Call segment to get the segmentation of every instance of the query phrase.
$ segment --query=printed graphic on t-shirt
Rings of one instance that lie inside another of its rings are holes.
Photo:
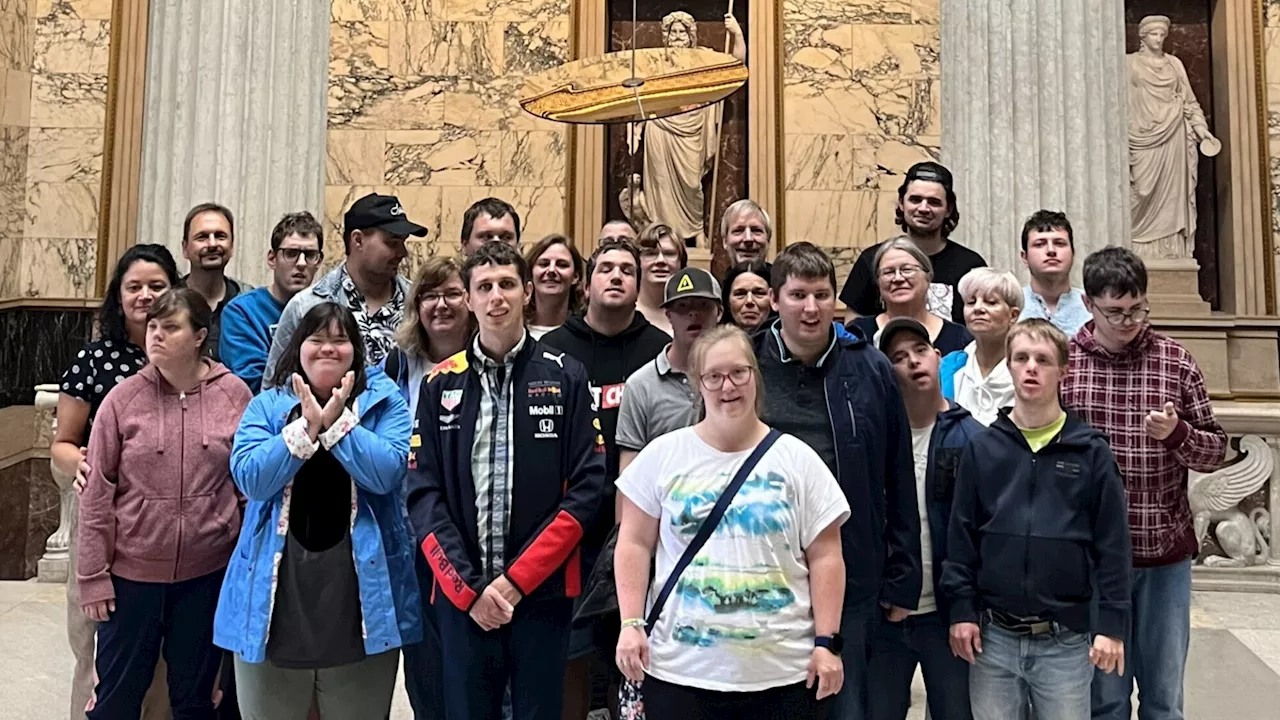
[[[620,407],[622,400],[625,383],[617,383],[603,386],[590,385],[593,401],[593,411],[597,412],[602,409],[616,409]]]
[[[953,288],[949,285],[941,283],[931,283],[928,289],[926,303],[928,312],[948,320],[952,319],[954,296]]]

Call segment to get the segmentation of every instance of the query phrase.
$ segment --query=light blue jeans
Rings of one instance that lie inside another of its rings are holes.
[[[982,630],[982,649],[969,673],[970,698],[974,720],[1027,720],[1029,703],[1034,707],[1037,720],[1088,720],[1090,716],[1090,684],[1093,678],[1093,668],[1089,656],[1091,643],[1088,635],[1059,627],[1050,633],[1034,636],[1016,634],[988,623]]]
[[[1143,720],[1183,720],[1184,674],[1190,636],[1191,559],[1170,565],[1132,569],[1132,611],[1131,634],[1125,645],[1125,676],[1096,672],[1092,686],[1093,708],[1092,717],[1096,720],[1128,720],[1131,716],[1131,698],[1133,683],[1137,682],[1139,693],[1138,719]]]

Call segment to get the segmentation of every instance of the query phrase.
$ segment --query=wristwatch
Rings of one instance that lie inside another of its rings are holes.
[[[815,637],[815,647],[821,647],[825,648],[834,655],[841,656],[844,648],[844,638],[838,633],[827,636],[821,636]]]

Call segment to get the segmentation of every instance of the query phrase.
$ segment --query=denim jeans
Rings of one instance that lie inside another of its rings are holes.
[[[1190,559],[1171,565],[1132,569],[1132,610],[1131,635],[1125,646],[1125,676],[1095,672],[1092,689],[1093,717],[1097,720],[1128,720],[1131,716],[1131,696],[1134,681],[1138,684],[1140,701],[1137,715],[1140,720],[1183,720],[1184,672],[1190,636],[1191,564]]]
[[[832,698],[829,704],[827,717],[831,720],[868,720],[868,668],[872,639],[884,613],[876,597],[862,600],[846,601],[843,607],[840,629],[844,642],[842,658],[844,669],[844,683],[840,692]]]
[[[932,720],[970,720],[969,667],[965,661],[952,655],[949,644],[949,623],[937,611],[925,614],[910,616],[900,623],[892,623],[882,617],[872,642],[867,685],[873,689],[869,694],[869,717],[873,720],[905,720],[911,703],[911,686],[917,664],[921,667],[924,680],[929,714]]]
[[[1093,667],[1089,656],[1091,644],[1088,635],[1058,627],[1052,632],[1034,636],[1017,634],[988,623],[982,630],[982,650],[969,672],[970,694],[974,720],[1025,720],[1028,716],[1028,703],[1033,704],[1037,720],[1087,720],[1090,716],[1090,686],[1093,676]]]

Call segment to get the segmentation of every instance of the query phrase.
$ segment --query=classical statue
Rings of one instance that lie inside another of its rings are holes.
[[[681,239],[703,238],[706,212],[702,178],[710,171],[719,146],[718,107],[714,104],[691,112],[633,124],[628,127],[628,141],[631,154],[636,154],[643,137],[643,159],[641,181],[642,208],[648,219],[670,225]],[[696,23],[689,13],[675,10],[662,19],[663,42],[666,48],[696,48]],[[731,39],[729,53],[745,63],[746,45],[740,25],[731,14],[726,14],[724,22]],[[630,215],[629,202],[623,202],[623,209]]]
[[[1208,538],[1211,531],[1225,555],[1213,555],[1205,558],[1203,565],[1219,567],[1247,567],[1266,562],[1269,550],[1270,528],[1270,514],[1266,508],[1256,507],[1246,513],[1240,506],[1241,502],[1261,489],[1272,476],[1274,468],[1274,455],[1271,447],[1257,435],[1244,435],[1239,442],[1239,455],[1215,472],[1204,474],[1190,472],[1188,491],[1189,506],[1192,511],[1197,542],[1201,543]]]
[[[1143,18],[1139,25],[1140,48],[1127,56],[1129,80],[1128,107],[1132,235],[1133,250],[1145,259],[1192,258],[1196,225],[1196,188],[1198,176],[1198,153],[1213,157],[1221,150],[1221,144],[1209,131],[1205,116],[1192,91],[1184,65],[1178,58],[1162,51],[1171,22],[1164,16],[1153,15]]]

